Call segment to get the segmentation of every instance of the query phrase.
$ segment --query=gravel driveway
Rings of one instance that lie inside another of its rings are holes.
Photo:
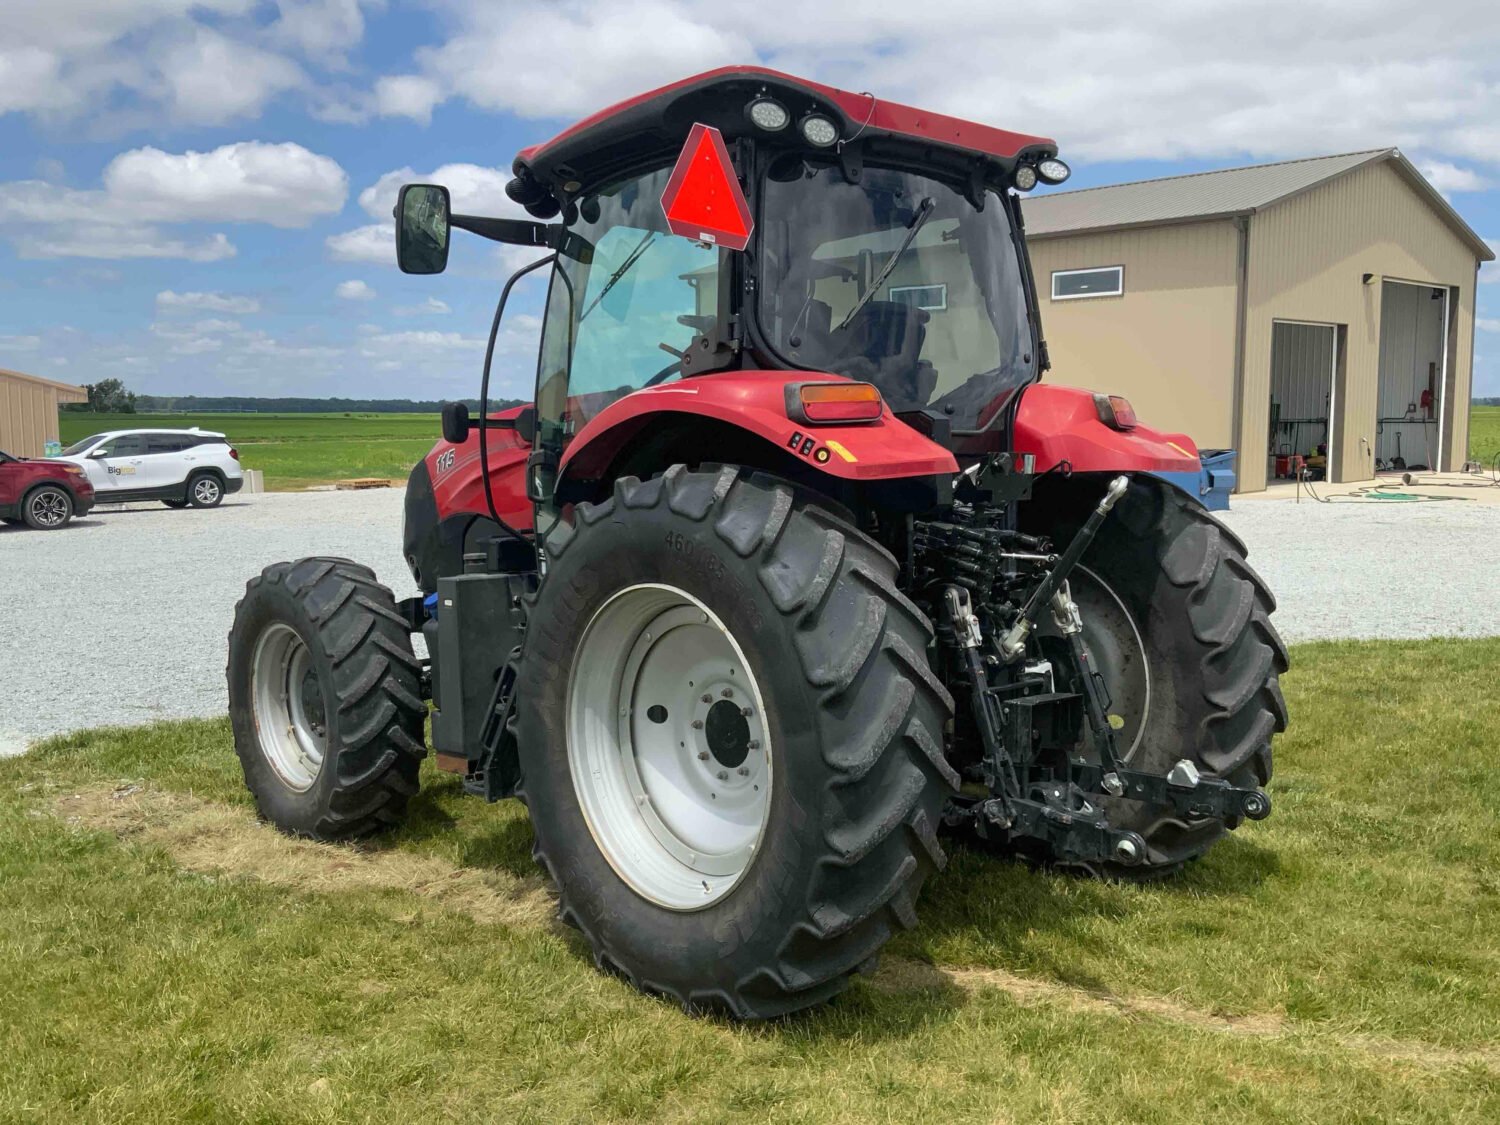
[[[0,526],[0,754],[19,752],[30,739],[65,730],[109,724],[136,724],[160,718],[220,714],[226,707],[226,638],[244,582],[270,562],[316,554],[343,555],[367,563],[401,598],[417,592],[399,550],[403,490],[235,495],[217,509],[173,511],[155,503],[98,510],[60,532],[41,533]]]
[[[172,511],[155,504],[107,509],[55,534],[0,528],[0,754],[19,752],[33,738],[76,728],[223,713],[226,635],[245,580],[268,563],[310,554],[345,555],[369,564],[400,597],[416,592],[400,554],[401,490],[234,496],[216,511]],[[1324,505],[1252,500],[1241,503],[1225,520],[1249,543],[1252,559],[1281,602],[1274,621],[1289,642],[1330,637],[1418,637],[1436,635],[1500,635],[1500,585],[1493,576],[1500,551],[1500,507],[1463,502],[1399,505],[1368,502]]]

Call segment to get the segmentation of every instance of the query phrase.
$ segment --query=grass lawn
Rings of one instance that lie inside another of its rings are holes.
[[[254,822],[222,720],[67,735],[0,769],[0,1121],[267,1120],[271,1121],[712,1120],[1123,1122],[1500,1120],[1500,841],[1492,797],[1500,786],[1500,709],[1493,706],[1500,640],[1302,645],[1285,682],[1293,728],[1279,743],[1272,819],[1242,829],[1179,880],[1157,887],[1116,886],[1035,872],[961,849],[922,901],[922,926],[887,949],[880,971],[826,1008],[773,1025],[743,1026],[690,1017],[594,971],[579,940],[552,921],[549,896],[530,861],[524,810],[462,798],[452,777],[428,773],[408,827],[365,851],[291,841]]]
[[[438,414],[309,414],[303,413],[139,414],[131,415],[61,412],[61,441],[66,445],[94,433],[110,429],[155,427],[186,428],[193,426],[224,433],[239,451],[244,466],[263,471],[268,490],[293,490],[341,479],[361,477],[382,477],[404,482],[413,465],[429,452],[441,433]]]
[[[1470,433],[1469,437],[1470,457],[1481,460],[1488,468],[1500,453],[1500,406],[1472,406],[1470,417]]]

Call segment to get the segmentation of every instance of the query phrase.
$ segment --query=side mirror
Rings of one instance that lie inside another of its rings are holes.
[[[442,426],[442,435],[445,441],[455,445],[461,444],[466,441],[470,430],[470,414],[466,402],[452,402],[444,405],[441,412]]]
[[[395,211],[398,266],[404,273],[421,275],[441,273],[446,267],[449,250],[450,228],[450,198],[448,189],[440,185],[409,184],[401,186]]]
[[[526,445],[530,445],[534,443],[537,428],[536,424],[537,416],[535,406],[527,406],[520,411],[514,421],[514,427],[518,435]]]
[[[90,451],[86,456],[90,458],[102,458],[109,455],[109,451],[107,446],[99,446]]]

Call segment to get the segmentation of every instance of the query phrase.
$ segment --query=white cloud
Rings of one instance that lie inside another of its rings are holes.
[[[430,79],[415,75],[386,76],[377,81],[374,88],[375,109],[378,115],[388,117],[407,117],[425,124],[430,122],[433,109],[442,99],[443,95],[437,83]]]
[[[274,144],[250,141],[225,145],[208,152],[170,154],[149,146],[119,155],[106,167],[103,177],[106,197],[133,217],[164,221],[237,221],[264,222],[277,227],[302,227],[321,216],[339,212],[347,196],[347,177],[338,162],[293,143]]]
[[[371,224],[328,237],[325,244],[331,256],[340,261],[393,265],[395,261],[395,233],[393,224]]]
[[[193,241],[164,235],[155,228],[160,224],[187,222],[260,222],[279,227],[300,227],[341,209],[347,194],[347,177],[337,162],[295,144],[250,141],[225,145],[208,152],[168,153],[148,146],[116,156],[103,171],[101,188],[85,190],[55,187],[40,180],[0,182],[0,229],[8,228],[21,254],[28,257],[163,258],[210,261],[232,256],[236,250],[222,232]]]
[[[1486,190],[1490,185],[1489,181],[1471,169],[1458,166],[1450,162],[1437,160],[1426,160],[1418,165],[1420,171],[1444,197],[1457,192],[1474,192]]]
[[[1476,327],[1481,331],[1490,332],[1500,332],[1500,319],[1479,317],[1475,322]]]
[[[505,194],[505,185],[512,176],[508,171],[466,163],[454,163],[441,166],[429,173],[418,173],[408,166],[386,173],[359,194],[358,201],[367,214],[378,220],[391,221],[400,188],[403,184],[416,182],[441,184],[449,189],[452,212],[460,214],[476,214],[494,217],[529,218],[523,209]]]
[[[349,300],[369,300],[376,297],[376,291],[362,280],[352,279],[339,283],[335,288],[335,295],[339,298]]]
[[[210,292],[177,292],[165,289],[156,295],[156,306],[161,310],[184,309],[208,311],[239,315],[250,315],[260,311],[260,301],[250,296]]]
[[[277,97],[296,93],[315,103],[326,95],[315,75],[291,57],[298,54],[315,69],[338,72],[347,69],[347,55],[363,38],[365,27],[360,0],[277,0],[278,18],[267,21],[264,3],[248,0],[51,0],[7,5],[0,48],[0,114],[22,111],[51,119],[88,116],[93,126],[114,129],[173,124],[217,125],[258,114]]]
[[[359,342],[360,354],[368,358],[387,358],[393,350],[422,352],[427,350],[444,351],[459,351],[482,350],[487,342],[483,336],[467,336],[457,332],[423,331],[414,331],[370,333],[362,336]]]
[[[364,16],[358,0],[275,0],[280,18],[270,27],[273,40],[291,47],[308,56],[338,67],[344,65],[344,54],[362,41],[365,28]]]
[[[197,26],[189,35],[166,49],[160,61],[160,75],[169,112],[176,120],[197,124],[221,124],[237,119],[256,116],[275,95],[302,86],[306,80],[300,68],[285,57],[262,49],[242,40],[234,41],[216,32]]]
[[[415,305],[399,306],[392,310],[398,316],[445,315],[451,314],[451,307],[445,302],[433,297],[429,297]]]
[[[9,352],[34,351],[40,348],[41,338],[36,335],[0,335],[0,355]]]
[[[742,9],[709,0],[651,0],[625,5],[597,0],[563,0],[543,6],[476,0],[447,0],[451,31],[443,43],[416,51],[414,72],[447,98],[524,116],[573,118],[668,81],[729,62],[759,62],[846,88],[1024,132],[1055,136],[1074,159],[1273,158],[1395,145],[1442,159],[1500,164],[1500,21],[1489,9],[1455,3],[1414,6],[1394,0],[1331,4],[1264,0],[1249,19],[1242,0],[1211,0],[1140,7],[1088,0],[998,10],[979,0],[930,0],[921,4],[848,5],[762,0],[749,20]],[[955,64],[956,34],[965,60],[1000,58],[1033,60],[1022,68]],[[588,63],[559,72],[555,64],[558,43]],[[431,111],[424,97],[413,105],[418,115]]]
[[[41,235],[24,234],[16,238],[17,254],[23,258],[88,258],[118,260],[153,258],[176,259],[198,262],[218,261],[235,256],[237,250],[224,234],[218,233],[193,241],[167,236],[152,227],[58,227],[49,233]]]

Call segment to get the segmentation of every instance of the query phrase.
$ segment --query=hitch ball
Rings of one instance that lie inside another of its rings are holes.
[[[1140,863],[1146,856],[1146,846],[1144,841],[1137,833],[1123,833],[1114,843],[1113,850],[1116,861],[1124,865],[1134,865]]]
[[[1265,819],[1271,813],[1271,800],[1268,794],[1261,790],[1257,790],[1245,796],[1242,805],[1242,811],[1247,818],[1256,821]]]

